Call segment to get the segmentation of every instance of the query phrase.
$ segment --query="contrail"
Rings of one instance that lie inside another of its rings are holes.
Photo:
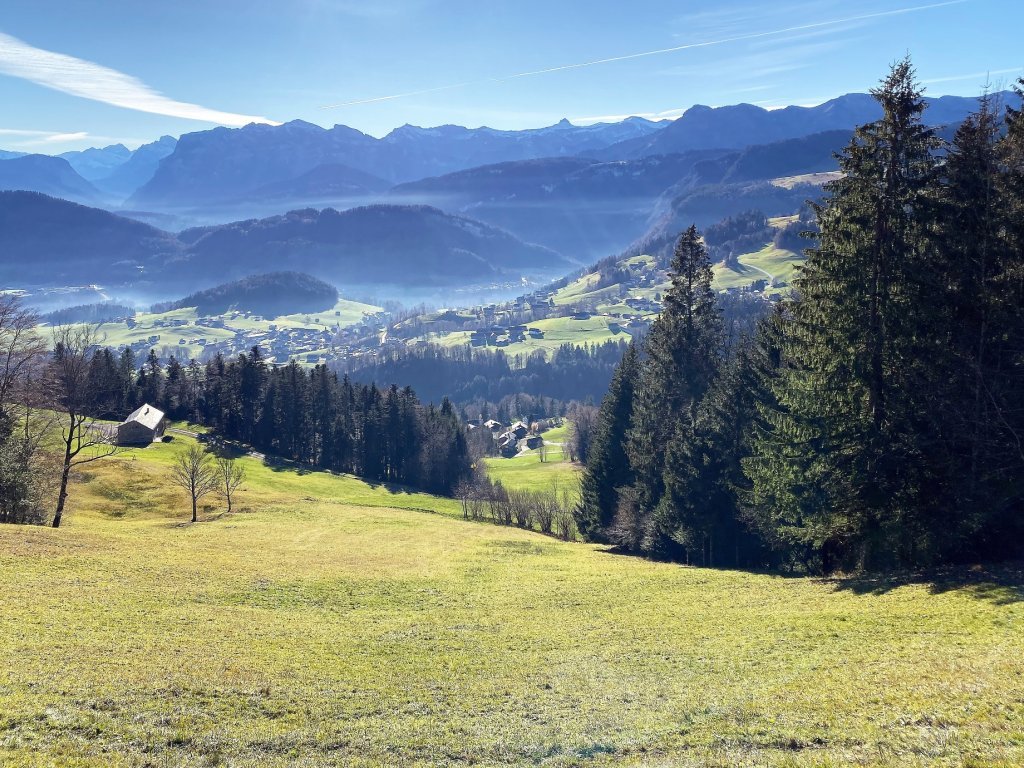
[[[491,78],[412,91],[390,95],[323,105],[320,109],[331,109],[386,101],[478,85],[500,83],[522,78],[530,77],[677,52],[693,49],[720,45],[837,25],[934,9],[966,3],[971,0],[947,0],[941,2],[865,14],[826,21],[805,24],[779,29],[739,35],[715,40],[692,43],[666,48],[611,57]]]

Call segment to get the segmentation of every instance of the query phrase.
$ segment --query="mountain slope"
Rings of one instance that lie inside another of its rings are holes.
[[[524,243],[506,232],[464,217],[451,216],[431,207],[376,206],[339,212],[332,209],[294,211],[285,215],[183,231],[179,236],[112,213],[29,192],[0,192],[0,281],[12,286],[98,284],[117,286],[144,286],[166,297],[169,292],[189,291],[260,272],[295,270],[343,285],[375,283],[414,287],[426,285],[462,286],[470,283],[534,275],[553,276],[571,267],[552,251]]]
[[[247,199],[263,187],[286,184],[323,165],[341,165],[395,183],[438,175],[490,163],[555,156],[569,156],[661,130],[661,125],[642,120],[629,120],[622,123],[575,126],[565,121],[547,128],[521,131],[501,131],[488,128],[468,129],[453,125],[427,129],[404,125],[380,140],[341,125],[328,129],[297,120],[280,126],[252,125],[237,129],[220,128],[182,136],[174,152],[162,162],[154,177],[131,198],[132,206],[185,206]]]
[[[91,148],[80,151],[74,151],[62,153],[58,156],[65,159],[77,173],[90,182],[94,182],[111,174],[114,170],[128,161],[133,153],[122,144],[116,144],[101,148]]]
[[[282,200],[310,202],[321,200],[333,200],[341,198],[365,196],[382,193],[392,187],[389,182],[365,172],[337,163],[329,163],[317,166],[311,170],[295,178],[265,185],[246,196],[250,199],[259,201],[272,200]]]
[[[0,190],[22,190],[36,192],[77,202],[94,203],[100,201],[102,195],[95,187],[77,173],[66,160],[62,158],[35,154],[0,160]]]
[[[585,158],[553,158],[491,165],[397,186],[389,194],[390,199],[433,205],[501,227],[530,242],[537,242],[581,261],[591,260],[622,249],[644,230],[652,208],[663,191],[693,177],[696,164],[725,153],[720,152],[665,156],[626,162],[605,163]]]
[[[115,197],[121,199],[126,198],[152,178],[161,160],[172,153],[177,143],[176,139],[170,136],[163,136],[159,140],[141,146],[133,152],[128,160],[115,168],[107,175],[92,181],[97,187]]]
[[[756,144],[767,144],[829,131],[843,130],[850,131],[859,125],[876,120],[881,116],[879,104],[868,94],[847,94],[813,107],[791,106],[771,111],[748,103],[714,108],[702,105],[692,107],[662,131],[649,137],[629,140],[596,152],[591,155],[603,159],[625,159],[714,148],[737,149]],[[930,125],[942,125],[961,121],[979,106],[976,97],[945,96],[928,99],[924,119]],[[1017,100],[1010,93],[1003,93],[1004,101]]]
[[[182,136],[171,154],[162,160],[153,177],[129,199],[133,206],[188,206],[243,199],[260,187],[292,179],[321,165],[341,161],[345,157],[366,158],[378,140],[343,126],[328,130],[312,124],[297,120],[278,126],[252,124],[235,130],[223,127]]]
[[[299,270],[343,284],[368,283],[451,285],[529,272],[552,273],[569,266],[549,250],[524,243],[506,232],[470,219],[448,215],[437,209],[423,206],[392,206],[376,205],[339,212],[334,209],[293,211],[280,216],[184,231],[179,236],[189,250],[174,267],[198,273],[233,276],[269,268]]]
[[[161,270],[163,259],[183,249],[173,235],[150,226],[103,211],[36,193],[0,191],[0,279],[10,285],[20,286],[29,284],[64,285],[104,282],[130,283],[139,280],[144,272]]]

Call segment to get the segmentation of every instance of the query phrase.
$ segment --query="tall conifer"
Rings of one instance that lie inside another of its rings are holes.
[[[634,405],[634,393],[639,373],[639,356],[636,344],[632,342],[627,349],[611,380],[608,392],[601,404],[596,427],[585,469],[581,479],[581,501],[576,511],[577,527],[584,537],[591,540],[603,541],[607,538],[605,532],[612,522],[618,505],[618,489],[630,485],[634,480],[625,448],[626,438]]]
[[[671,286],[665,295],[663,310],[646,340],[627,446],[627,454],[634,473],[641,508],[652,514],[663,495],[666,450],[672,441],[688,441],[694,434],[699,404],[714,379],[722,358],[723,330],[719,306],[712,288],[713,273],[706,249],[695,226],[691,226],[679,239],[670,268]],[[664,513],[665,524],[651,526],[650,549],[662,553],[673,547],[670,537],[672,512]]]
[[[931,482],[928,463],[921,455],[921,440],[927,440],[928,420],[917,397],[918,383],[925,381],[935,339],[928,333],[929,277],[933,272],[925,236],[932,213],[928,195],[935,178],[937,138],[921,121],[925,105],[909,59],[897,63],[879,88],[871,92],[883,110],[882,119],[859,128],[838,161],[844,177],[827,185],[828,199],[817,211],[821,235],[795,285],[800,299],[795,303],[786,352],[792,366],[785,371],[778,394],[780,405],[769,417],[771,428],[757,446],[764,459],[752,466],[755,497],[796,546],[807,545],[819,555],[826,570],[844,563],[872,566],[905,553],[914,542],[918,493]]]

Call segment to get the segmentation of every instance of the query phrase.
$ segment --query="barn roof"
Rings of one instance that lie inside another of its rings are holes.
[[[162,411],[145,403],[127,417],[124,423],[136,422],[150,429],[155,430],[163,419],[165,415]]]

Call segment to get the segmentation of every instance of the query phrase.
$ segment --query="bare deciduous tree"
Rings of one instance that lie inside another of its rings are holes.
[[[184,490],[190,495],[192,507],[192,523],[198,522],[197,508],[199,500],[220,487],[220,478],[213,464],[211,455],[200,445],[192,445],[183,453],[177,456],[173,465],[171,475],[173,482]]]
[[[0,414],[7,414],[13,399],[24,391],[24,384],[29,377],[33,368],[44,356],[47,350],[45,341],[37,331],[39,319],[33,312],[21,306],[20,302],[16,296],[0,296]]]
[[[44,524],[49,516],[44,512],[53,483],[50,474],[52,466],[42,440],[53,423],[48,411],[38,410],[40,369],[46,363],[46,342],[37,331],[38,317],[20,304],[17,296],[0,296],[0,523]]]
[[[219,486],[218,491],[227,503],[227,512],[231,513],[234,493],[239,490],[246,477],[245,468],[235,459],[227,456],[217,458],[215,470]]]
[[[48,384],[52,396],[54,408],[60,412],[61,431],[64,449],[57,505],[52,525],[55,529],[60,526],[68,492],[68,482],[75,467],[111,456],[118,452],[113,431],[99,425],[87,414],[97,395],[89,390],[89,367],[96,348],[94,330],[87,326],[59,326],[53,330],[53,354],[48,373]]]

